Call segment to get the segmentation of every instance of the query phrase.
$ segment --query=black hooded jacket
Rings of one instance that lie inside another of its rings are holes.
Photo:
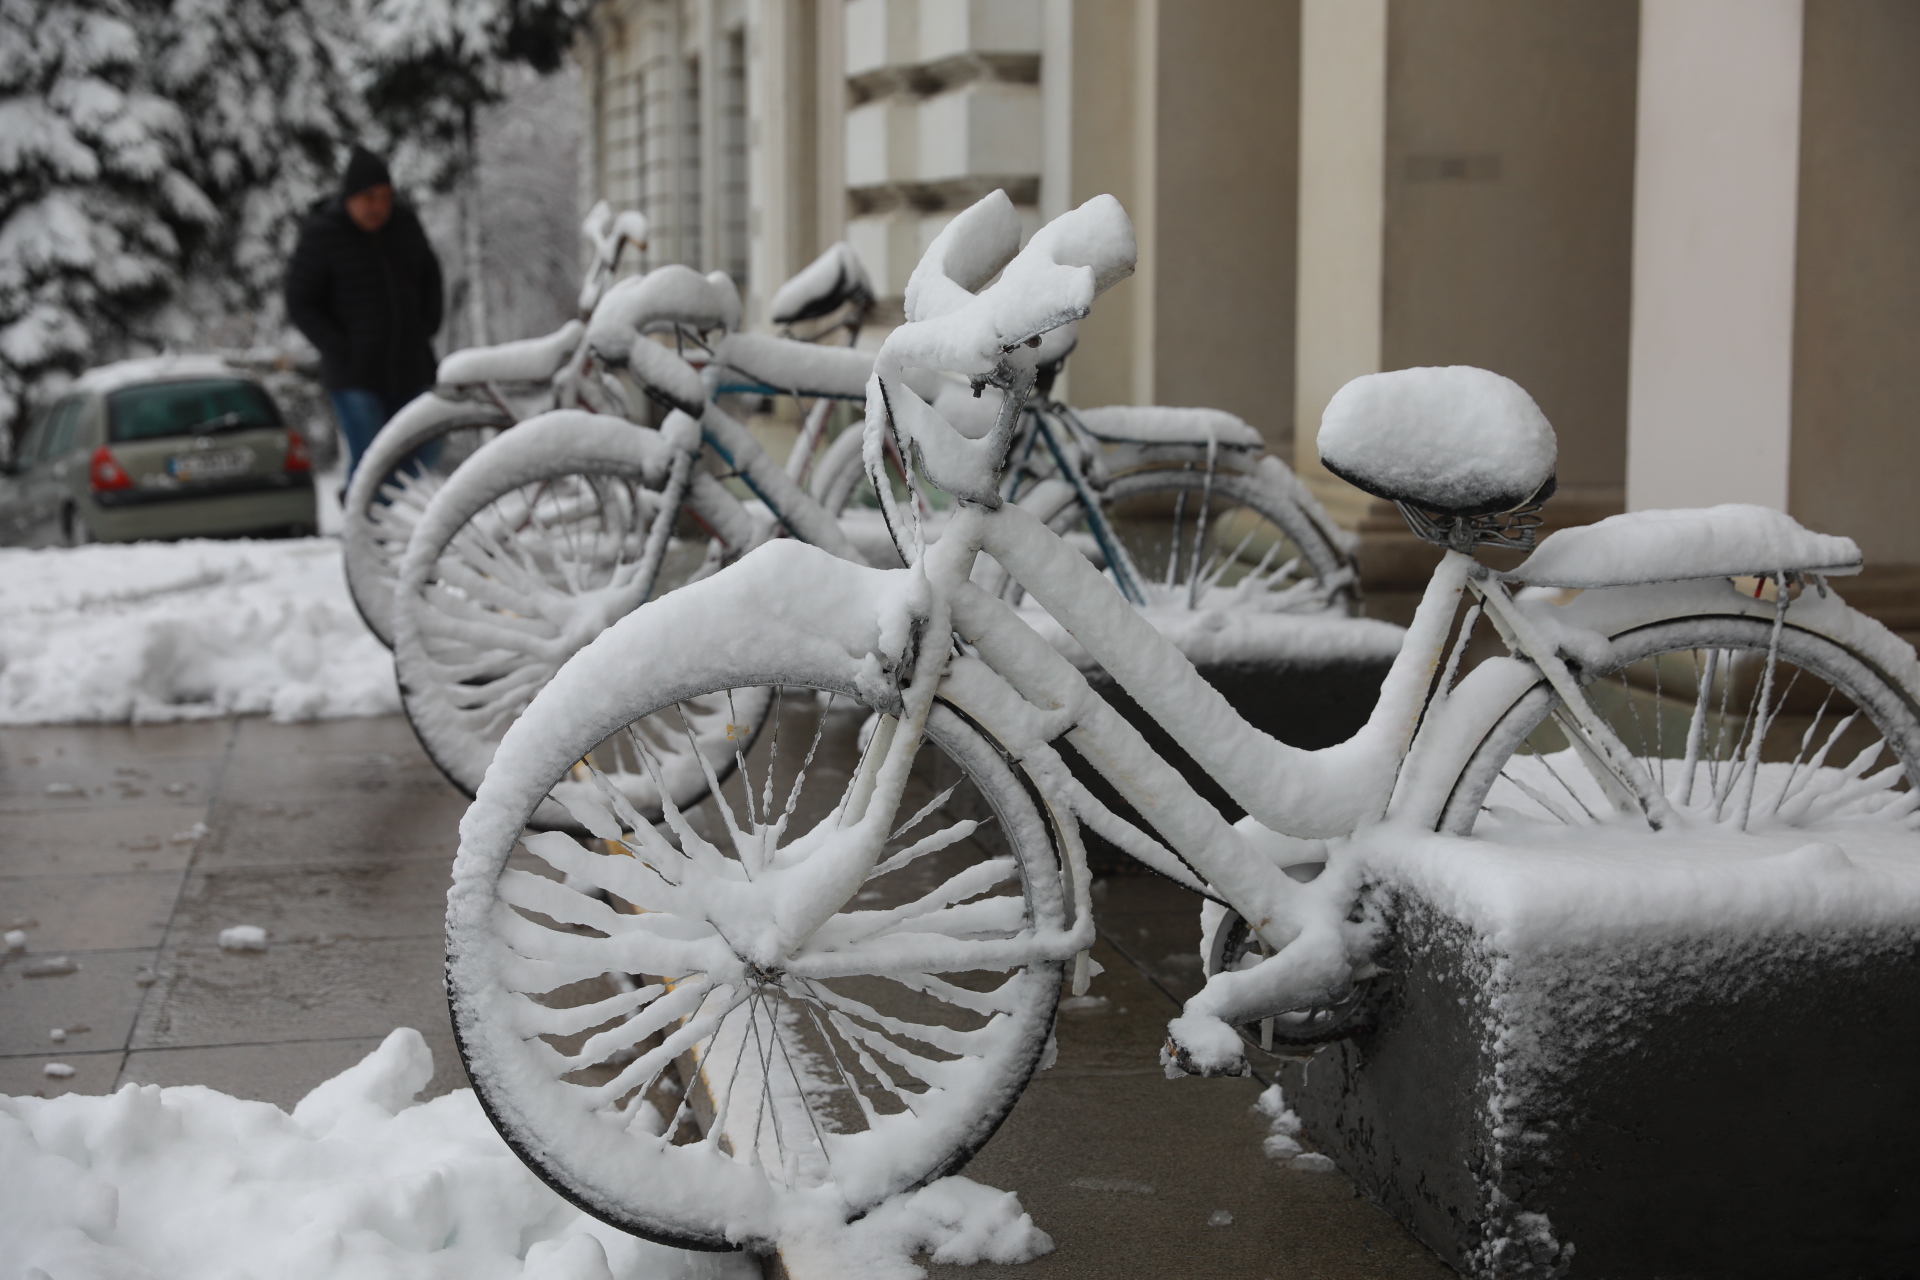
[[[340,196],[316,204],[304,224],[284,283],[288,316],[321,353],[323,382],[329,390],[368,390],[390,397],[409,396],[432,383],[437,368],[430,341],[442,322],[443,290],[439,264],[414,213],[396,201],[390,218],[378,232],[366,233],[353,223]]]

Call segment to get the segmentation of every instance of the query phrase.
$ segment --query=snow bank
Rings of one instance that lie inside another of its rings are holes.
[[[418,1105],[412,1100],[433,1074],[432,1054],[418,1032],[403,1027],[358,1065],[316,1088],[288,1114],[267,1103],[240,1100],[203,1087],[125,1086],[113,1096],[66,1095],[55,1099],[0,1098],[0,1280],[94,1276],[147,1280],[282,1276],[302,1280],[505,1280],[712,1280],[759,1275],[745,1255],[683,1253],[629,1237],[566,1204],[511,1155],[467,1089]]]
[[[393,713],[399,705],[390,656],[363,624],[349,599],[335,540],[298,540],[106,544],[74,549],[0,550],[0,723],[153,722],[260,712],[284,721]]]
[[[111,1096],[66,1095],[53,1099],[0,1096],[0,1280],[109,1276],[131,1280],[276,1277],[302,1280],[748,1280],[762,1273],[747,1254],[686,1252],[653,1244],[602,1224],[559,1198],[507,1149],[468,1088],[421,1104],[413,1100],[434,1074],[433,1055],[418,1031],[400,1027],[360,1063],[314,1089],[289,1114],[270,1104],[237,1099],[207,1088],[127,1084]],[[847,1280],[918,1280],[917,1253],[941,1263],[1025,1262],[1054,1248],[1013,1195],[956,1176],[886,1203],[853,1225],[818,1223],[783,1246],[791,1270]]]

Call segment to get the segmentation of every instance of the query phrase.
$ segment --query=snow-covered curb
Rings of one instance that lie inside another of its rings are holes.
[[[205,1088],[127,1085],[111,1096],[0,1097],[0,1280],[108,1276],[130,1280],[198,1280],[202,1277],[325,1280],[744,1280],[761,1274],[757,1262],[743,1254],[689,1253],[638,1240],[587,1216],[547,1188],[505,1146],[468,1089],[416,1104],[435,1067],[420,1033],[401,1027],[360,1063],[314,1089],[290,1113]],[[1012,1195],[954,1176],[887,1204],[849,1227],[823,1230],[791,1244],[795,1273],[847,1280],[912,1280],[925,1274],[910,1258],[924,1251],[940,1262],[1024,1262],[1053,1248]]]
[[[98,545],[74,549],[0,550],[0,724],[153,722],[264,713],[285,721],[394,713],[399,705],[390,656],[362,623],[347,594],[337,540],[321,538],[277,541],[194,541]]]

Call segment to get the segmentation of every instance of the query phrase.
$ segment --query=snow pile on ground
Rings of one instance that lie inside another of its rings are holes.
[[[949,1176],[884,1204],[855,1223],[802,1232],[782,1244],[782,1256],[791,1274],[832,1276],[837,1280],[921,1280],[927,1273],[911,1259],[925,1253],[937,1264],[969,1264],[988,1262],[1005,1265],[1029,1262],[1054,1250],[1054,1242],[1021,1207],[1015,1193],[998,1190],[959,1176]]]
[[[399,705],[390,656],[362,623],[347,594],[336,540],[301,540],[104,544],[74,549],[0,550],[0,723],[149,722],[267,712],[280,721],[392,713]]]
[[[112,1096],[67,1095],[52,1100],[0,1097],[0,1280],[108,1276],[130,1280],[195,1280],[199,1277],[420,1280],[710,1280],[759,1274],[743,1255],[683,1253],[629,1237],[582,1214],[546,1187],[505,1147],[468,1090],[414,1104],[433,1072],[433,1056],[418,1032],[402,1028],[359,1064],[312,1091],[290,1115],[267,1103],[239,1100],[206,1088],[127,1085]]]
[[[270,1104],[237,1099],[207,1088],[128,1085],[112,1096],[0,1097],[0,1280],[197,1280],[201,1278],[305,1280],[750,1280],[761,1268],[746,1254],[682,1252],[631,1237],[580,1212],[547,1187],[504,1145],[468,1089],[416,1104],[435,1067],[421,1034],[401,1027],[363,1061],[310,1092],[289,1114]],[[1012,1194],[952,1176],[887,1204],[852,1225],[824,1225],[787,1249],[797,1270],[853,1280],[913,1280],[925,1274],[910,1258],[923,1251],[939,1262],[1021,1262],[1053,1249]]]

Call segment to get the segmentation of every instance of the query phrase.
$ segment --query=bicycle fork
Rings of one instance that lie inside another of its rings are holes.
[[[1642,768],[1605,719],[1594,710],[1581,685],[1560,656],[1559,647],[1546,638],[1489,568],[1476,562],[1469,575],[1469,586],[1509,650],[1533,663],[1561,699],[1562,709],[1557,718],[1585,767],[1617,807],[1635,807],[1653,831],[1672,826],[1675,816],[1665,795],[1649,772]]]

